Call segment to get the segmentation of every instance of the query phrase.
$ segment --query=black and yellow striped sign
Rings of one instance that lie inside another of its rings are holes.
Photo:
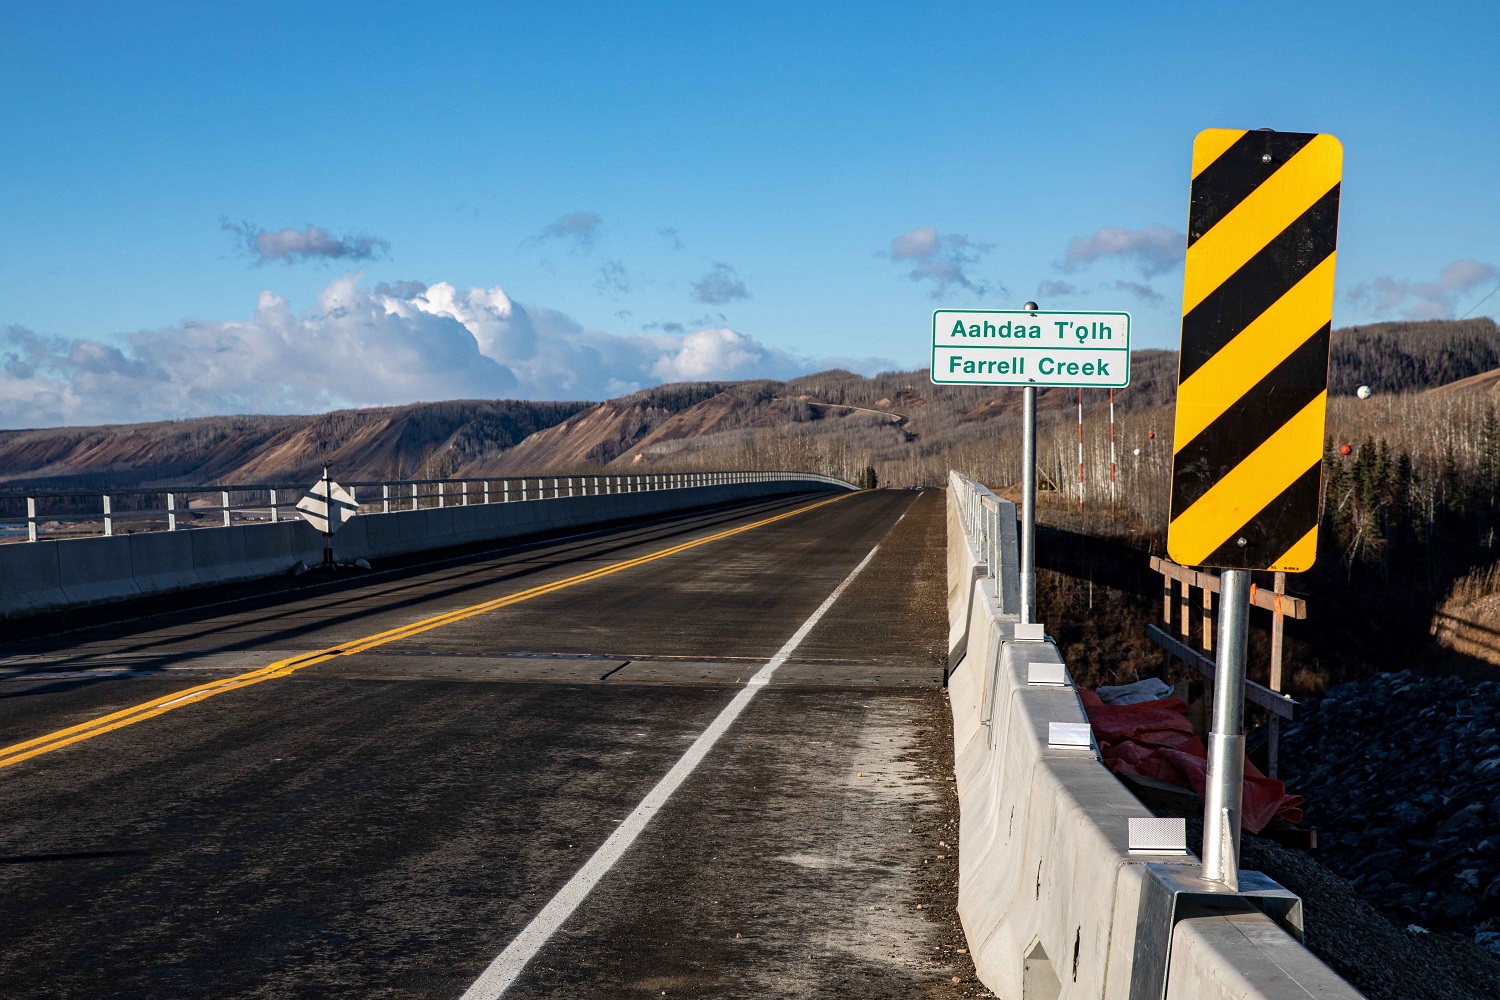
[[[1305,571],[1315,560],[1343,147],[1332,135],[1213,129],[1200,133],[1195,141],[1176,412],[1168,552],[1177,563],[1190,566]]]

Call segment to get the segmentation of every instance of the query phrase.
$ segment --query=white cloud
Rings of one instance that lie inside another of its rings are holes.
[[[938,298],[956,286],[981,297],[993,288],[975,279],[968,272],[993,246],[974,241],[962,234],[941,234],[933,226],[919,226],[900,234],[892,240],[888,254],[892,261],[913,263],[909,276],[915,282],[931,283],[931,297]]]
[[[931,226],[918,226],[892,239],[891,250],[891,257],[896,260],[919,259],[926,259],[935,255],[941,247],[941,239],[936,229]]]
[[[1151,225],[1140,229],[1127,229],[1115,227],[1104,227],[1089,235],[1072,238],[1059,267],[1066,272],[1073,272],[1106,258],[1117,258],[1133,262],[1146,278],[1169,272],[1181,264],[1185,255],[1186,235],[1163,225]]]
[[[652,374],[663,381],[691,381],[715,379],[772,378],[791,378],[808,370],[805,364],[782,352],[767,348],[749,337],[731,329],[721,328],[696,331],[682,336],[675,350],[662,355],[652,367]]]
[[[829,365],[770,348],[744,333],[716,326],[682,334],[650,333],[619,335],[586,328],[559,311],[514,302],[501,287],[460,289],[449,283],[401,282],[367,289],[355,275],[329,282],[312,308],[298,313],[285,298],[264,290],[250,319],[188,322],[103,340],[68,339],[16,327],[0,331],[0,427],[25,427],[154,420],[218,414],[312,412],[334,408],[459,398],[599,399],[669,380],[696,379],[786,378]],[[872,358],[871,369],[892,364]]]
[[[273,232],[247,223],[234,224],[224,220],[220,228],[234,234],[237,242],[261,264],[273,262],[293,263],[316,259],[358,261],[375,259],[387,255],[391,244],[382,238],[361,234],[351,234],[339,239],[320,226],[309,224],[302,230],[288,228]]]
[[[1464,299],[1476,296],[1488,285],[1500,279],[1500,270],[1495,265],[1470,259],[1462,259],[1444,266],[1435,280],[1419,281],[1382,276],[1350,290],[1347,294],[1348,301],[1363,312],[1382,319],[1398,317],[1415,320],[1452,318]]]

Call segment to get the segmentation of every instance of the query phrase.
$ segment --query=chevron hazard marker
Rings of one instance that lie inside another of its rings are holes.
[[[1174,561],[1189,566],[1300,572],[1312,567],[1316,551],[1343,146],[1332,135],[1214,129],[1200,133],[1195,140],[1176,411],[1168,551]]]

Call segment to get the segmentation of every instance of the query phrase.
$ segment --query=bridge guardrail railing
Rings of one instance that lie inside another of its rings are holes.
[[[948,560],[950,635],[950,700],[954,729],[955,776],[960,805],[959,858],[959,914],[981,981],[998,996],[1063,1000],[1283,1000],[1313,996],[1329,1000],[1352,1000],[1361,996],[1283,928],[1298,926],[1302,904],[1278,886],[1245,889],[1228,899],[1199,885],[1200,862],[1187,851],[1184,820],[1156,817],[1105,767],[1096,742],[1076,737],[1090,731],[1088,715],[1055,643],[1019,624],[1019,614],[1007,611],[1006,591],[1018,588],[1019,558],[1015,506],[955,472],[949,479]],[[1200,905],[1204,896],[1219,901],[1209,908],[1190,911],[1180,900]]]
[[[362,565],[429,552],[577,530],[674,514],[716,504],[820,491],[856,489],[841,480],[812,473],[740,472],[530,476],[480,480],[356,481],[342,485],[356,493],[361,515],[346,520],[333,541],[306,517],[285,511],[310,490],[295,486],[215,485],[206,489],[176,486],[139,491],[120,503],[121,493],[92,494],[55,490],[55,503],[73,508],[37,510],[37,495],[12,493],[13,504],[31,499],[32,518],[22,518],[19,543],[0,545],[0,620],[209,586],[265,579],[318,566]],[[66,513],[68,522],[44,522],[47,513]],[[115,523],[121,513],[139,515],[136,520]],[[108,522],[103,519],[106,495],[110,497]]]
[[[301,519],[296,507],[309,487],[285,483],[183,485],[101,491],[67,490],[0,490],[0,543],[162,531],[173,531]],[[341,483],[356,499],[360,513],[381,513],[477,504],[521,502],[595,495],[610,495],[774,481],[800,480],[856,488],[843,480],[812,473],[784,471],[744,470],[715,472],[646,473],[356,481]]]

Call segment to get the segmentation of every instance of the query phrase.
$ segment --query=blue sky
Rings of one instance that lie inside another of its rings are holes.
[[[0,425],[15,426],[317,408],[479,395],[593,398],[679,377],[776,377],[840,363],[865,370],[922,365],[934,306],[1008,308],[1032,297],[1053,308],[1131,309],[1137,346],[1176,346],[1191,140],[1206,126],[1334,132],[1346,146],[1336,323],[1462,314],[1500,282],[1500,16],[1492,5],[1257,4],[870,4],[98,5],[8,4],[0,8],[0,198]],[[1474,314],[1500,315],[1500,293]]]

